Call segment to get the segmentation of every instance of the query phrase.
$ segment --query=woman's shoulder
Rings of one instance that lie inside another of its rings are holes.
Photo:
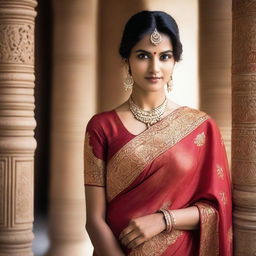
[[[114,110],[110,110],[108,111],[100,112],[95,114],[90,118],[89,122],[101,122],[105,120],[113,115]]]
[[[190,120],[191,118],[191,121],[202,120],[204,124],[206,124],[212,126],[218,126],[214,118],[208,113],[204,111],[199,109],[186,106],[184,106],[180,108],[183,108],[184,110],[184,114],[185,112]]]
[[[114,110],[109,110],[111,111],[106,111],[97,113],[92,116],[89,120],[87,124],[87,129],[101,129],[107,125],[113,118],[114,114]]]
[[[183,113],[188,115],[188,116],[197,118],[199,117],[203,117],[210,118],[210,116],[205,112],[199,109],[187,106],[182,106],[178,108],[181,109]]]
[[[204,128],[204,129],[208,130],[215,129],[219,130],[219,128],[218,124],[215,119],[215,118],[211,116],[212,115],[202,110],[186,106],[186,110],[185,111],[191,115],[187,115],[190,116],[192,122],[196,122],[198,121]]]

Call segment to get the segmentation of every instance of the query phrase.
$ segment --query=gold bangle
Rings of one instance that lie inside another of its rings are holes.
[[[173,229],[177,228],[176,227],[176,219],[174,214],[173,211],[169,210],[168,212],[171,220],[172,228]]]
[[[164,208],[161,208],[159,211],[163,213],[166,225],[166,229],[165,229],[168,233],[172,231],[172,220],[168,210]]]

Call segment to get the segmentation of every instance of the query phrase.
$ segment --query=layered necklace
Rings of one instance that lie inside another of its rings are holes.
[[[167,107],[167,105],[168,101],[166,97],[164,101],[161,105],[157,106],[159,107],[154,108],[151,110],[144,110],[135,104],[131,97],[130,97],[128,102],[129,104],[129,108],[135,118],[141,122],[145,123],[147,125],[147,129],[148,128],[152,125],[161,120],[163,115],[164,114]]]

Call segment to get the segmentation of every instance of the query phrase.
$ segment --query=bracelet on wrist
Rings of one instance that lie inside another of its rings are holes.
[[[170,216],[172,225],[172,229],[175,229],[176,227],[176,219],[174,214],[173,211],[170,210],[168,211]]]
[[[165,231],[169,233],[173,230],[175,218],[173,215],[171,215],[169,210],[165,208],[162,208],[158,211],[162,213],[163,213],[164,219],[166,224],[166,228]]]

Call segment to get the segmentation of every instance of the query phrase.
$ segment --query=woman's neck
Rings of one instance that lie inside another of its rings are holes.
[[[137,91],[134,87],[132,94],[131,95],[132,99],[136,105],[145,110],[150,110],[157,107],[163,103],[166,97],[164,90],[159,91],[155,92],[146,92],[138,90]]]

